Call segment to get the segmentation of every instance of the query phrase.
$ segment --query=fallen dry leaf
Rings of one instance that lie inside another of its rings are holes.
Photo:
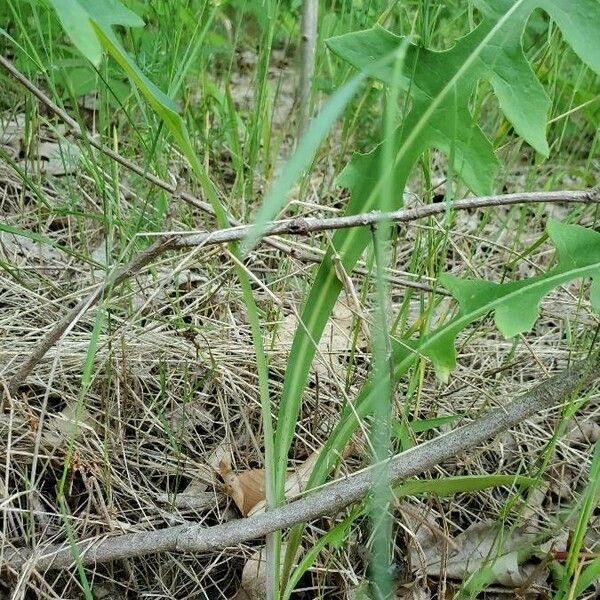
[[[261,600],[266,598],[266,547],[262,547],[255,551],[245,564],[242,572],[241,581],[241,587],[242,597],[252,600]],[[240,593],[238,593],[238,600],[240,597]]]
[[[486,563],[490,567],[496,582],[509,587],[518,587],[527,583],[532,584],[531,578],[543,580],[547,575],[546,571],[540,569],[536,576],[537,566],[532,564],[518,564],[518,550],[531,545],[532,536],[516,533],[510,537],[503,537],[501,547],[497,521],[487,520],[473,524],[452,540],[453,549],[448,552],[445,563],[443,559],[446,550],[438,537],[425,530],[421,530],[417,535],[421,548],[421,553],[413,552],[411,558],[414,571],[423,568],[422,558],[424,557],[426,573],[431,576],[441,576],[442,564],[444,576],[452,579],[465,580]]]
[[[78,147],[74,144],[63,140],[62,142],[48,141],[39,143],[37,149],[37,155],[31,157],[28,163],[29,168],[32,167],[41,173],[53,175],[62,175],[71,174],[75,172],[81,160],[81,153]]]
[[[264,511],[266,494],[265,475],[264,469],[255,469],[237,473],[233,471],[231,464],[231,452],[225,452],[220,460],[219,465],[219,472],[224,481],[226,493],[231,497],[243,516],[250,516]],[[314,451],[304,462],[294,469],[288,472],[285,488],[285,498],[289,499],[297,496],[303,491],[319,453]]]
[[[288,471],[285,487],[285,499],[289,500],[299,495],[304,490],[317,459],[319,455],[319,451],[315,451],[302,463],[294,469]],[[248,516],[264,512],[266,503],[264,498],[250,509]]]
[[[27,168],[30,172],[34,172],[53,175],[62,175],[74,173],[81,161],[82,155],[77,145],[65,139],[56,140],[55,131],[51,132],[45,129],[40,129],[39,137],[44,139],[30,146],[25,141],[26,117],[22,113],[6,121],[0,121],[0,145],[7,149],[13,157],[17,158],[23,154],[28,154],[23,159],[18,161],[20,165]]]
[[[244,565],[241,578],[241,586],[233,600],[263,600],[267,597],[266,590],[266,581],[267,577],[266,562],[266,547],[262,546],[254,552]],[[281,543],[281,555],[285,554],[287,547],[286,543]],[[297,549],[296,561],[301,554],[301,549]]]
[[[423,584],[423,582],[415,582],[398,587],[396,593],[396,600],[430,600],[432,594],[430,589]]]
[[[233,471],[231,465],[231,454],[227,453],[223,455],[219,464],[219,471],[223,479],[225,486],[225,491],[233,500],[243,516],[248,516],[249,513],[256,504],[265,499],[266,492],[265,485],[265,473],[264,469],[259,469],[249,470],[238,474]]]
[[[0,145],[4,146],[5,150],[9,152],[14,158],[18,157],[23,145],[25,128],[26,126],[26,118],[24,114],[18,114],[13,117],[8,119],[0,118]]]
[[[53,448],[63,447],[67,443],[74,431],[78,437],[84,434],[93,432],[95,423],[87,409],[83,407],[78,411],[77,403],[69,403],[61,412],[54,415],[49,415],[45,424],[42,439],[48,447]]]

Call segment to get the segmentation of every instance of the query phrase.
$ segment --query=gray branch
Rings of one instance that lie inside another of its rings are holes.
[[[449,204],[443,203],[430,204],[411,209],[402,209],[390,212],[382,212],[376,211],[354,215],[326,218],[307,218],[303,217],[274,221],[267,225],[264,235],[278,235],[283,234],[303,236],[318,232],[366,226],[370,226],[383,221],[406,223],[454,210],[469,210],[486,207],[503,206],[526,203],[600,203],[600,186],[581,191],[564,191],[517,193],[470,198],[454,201]],[[178,237],[174,243],[178,247],[206,246],[244,239],[255,225],[244,225],[215,231],[195,234],[184,232],[170,234]]]
[[[110,538],[97,539],[80,542],[77,549],[84,564],[92,564],[168,551],[179,552],[204,552],[217,550],[264,536],[272,532],[328,515],[334,515],[367,494],[372,484],[372,475],[377,465],[313,491],[304,497],[263,514],[210,527],[187,524],[155,531],[126,534]],[[600,375],[600,355],[597,351],[593,357],[551,377],[516,399],[476,420],[391,458],[389,468],[389,484],[394,485],[406,478],[415,476],[465,452],[528,418],[533,414],[565,402]],[[57,569],[68,568],[74,564],[72,550],[66,545],[54,545],[32,551],[24,550],[4,551],[4,565],[18,570],[29,563],[37,569]]]
[[[8,385],[10,394],[14,394],[21,383],[52,346],[60,339],[72,322],[101,299],[107,289],[115,287],[127,278],[137,273],[153,259],[166,250],[199,246],[209,246],[243,239],[254,226],[246,225],[204,233],[192,234],[185,232],[162,235],[146,250],[137,255],[126,265],[120,269],[86,298],[82,300],[45,335],[10,380]],[[449,209],[445,204],[432,204],[410,209],[406,209],[390,212],[375,212],[323,219],[313,218],[296,218],[272,222],[267,226],[265,235],[274,234],[305,235],[316,232],[372,225],[381,221],[406,223],[445,212]],[[522,203],[600,203],[600,185],[584,191],[563,191],[519,193],[472,198],[454,201],[451,206],[452,210],[467,210],[484,207],[510,205]]]
[[[0,55],[0,63],[12,77],[16,80],[62,121],[67,125],[68,130],[73,137],[83,141],[130,171],[145,179],[153,185],[165,191],[173,197],[180,198],[188,204],[208,214],[215,216],[215,212],[211,204],[184,191],[179,191],[175,185],[166,181],[151,173],[134,161],[128,159],[90,135],[86,130],[81,128],[78,122],[59,106],[14,66],[11,61]],[[264,241],[271,246],[288,254],[293,253],[292,249],[281,240],[268,238]],[[229,223],[235,226],[241,223],[227,212],[226,217]]]

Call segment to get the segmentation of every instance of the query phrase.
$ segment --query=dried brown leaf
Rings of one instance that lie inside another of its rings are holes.
[[[241,590],[249,600],[263,600],[266,596],[266,548],[262,547],[255,551],[247,561],[243,569],[241,579]]]
[[[219,471],[224,482],[226,492],[231,498],[244,516],[250,516],[264,511],[266,494],[265,473],[264,469],[255,469],[237,473],[233,471],[231,464],[231,455],[228,451],[222,457],[219,464]],[[285,498],[289,499],[297,496],[303,491],[319,453],[314,452],[300,465],[295,469],[288,472],[285,488]]]
[[[93,432],[95,423],[91,416],[90,412],[83,406],[78,410],[77,403],[69,403],[60,413],[48,417],[43,431],[42,438],[47,447],[54,448],[64,447],[65,443],[69,440],[74,430],[79,438],[85,432]]]
[[[243,516],[248,516],[249,512],[260,502],[265,499],[266,490],[265,487],[265,473],[264,469],[259,469],[249,470],[238,474],[233,471],[231,465],[231,454],[227,453],[223,455],[219,464],[219,470],[224,482],[226,493],[231,497]]]

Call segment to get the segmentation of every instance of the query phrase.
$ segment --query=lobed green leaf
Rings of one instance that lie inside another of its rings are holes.
[[[394,134],[395,160],[389,167],[390,188],[398,191],[394,199],[395,209],[402,206],[405,184],[418,157],[428,148],[439,148],[448,155],[453,171],[477,194],[489,193],[498,163],[490,142],[480,129],[469,108],[469,101],[480,79],[487,79],[493,87],[501,108],[517,133],[543,155],[549,154],[545,130],[551,102],[523,54],[521,39],[531,13],[538,6],[556,20],[566,39],[585,63],[600,74],[600,41],[593,31],[600,20],[600,3],[593,0],[570,3],[567,11],[559,0],[505,0],[490,2],[482,0],[477,3],[484,15],[480,24],[448,50],[439,52],[412,45],[407,48],[399,85],[410,97],[410,110]],[[286,373],[280,406],[276,443],[280,479],[285,470],[286,459],[316,347],[341,289],[331,260],[335,252],[346,270],[351,271],[370,239],[369,232],[358,228],[336,233],[309,292],[293,342],[288,364],[295,366]],[[455,363],[454,340],[463,328],[486,312],[485,303],[476,310],[463,312],[461,316],[422,339],[394,344],[397,377],[401,377],[419,355],[430,357],[441,380],[447,378]],[[361,71],[390,84],[393,68],[377,61],[406,40],[379,27],[327,40],[329,48]],[[351,189],[351,196],[346,215],[378,209],[379,192],[382,186],[381,168],[382,150],[381,144],[368,154],[356,154],[337,179],[339,184]],[[379,388],[371,379],[354,401],[352,409],[345,409],[315,467],[309,486],[322,484],[335,462],[335,452],[344,447],[361,419],[369,413]],[[537,306],[528,306],[512,327],[507,322],[508,296],[495,298],[496,283],[479,285],[478,294],[485,285],[490,302],[498,301],[497,321],[506,334],[523,329],[537,316]],[[286,574],[300,539],[301,527],[296,527],[290,537],[286,559]],[[528,303],[523,284],[513,284],[515,305]],[[591,293],[593,306],[597,306],[600,294],[595,279]],[[467,297],[469,283],[454,285],[457,293]],[[539,284],[537,292],[542,295],[552,288],[549,280]],[[448,276],[445,281],[451,288],[454,282]]]

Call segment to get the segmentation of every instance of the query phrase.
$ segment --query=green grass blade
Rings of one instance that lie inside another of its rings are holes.
[[[263,235],[267,224],[283,209],[287,202],[287,194],[294,184],[311,164],[319,147],[328,134],[331,127],[360,88],[366,78],[365,74],[358,74],[335,92],[323,110],[313,121],[298,145],[297,149],[292,156],[286,163],[281,174],[271,188],[253,220],[253,225],[243,243],[242,248],[243,254],[249,252]]]
[[[460,493],[480,491],[492,487],[506,486],[510,487],[515,486],[529,486],[534,484],[538,481],[532,477],[509,475],[475,475],[473,476],[465,476],[445,477],[437,479],[425,480],[414,479],[406,481],[394,488],[394,493],[398,496],[413,496],[428,493],[432,493],[440,497],[445,497],[454,495]]]
[[[432,480],[409,480],[395,487],[393,491],[396,497],[413,496],[418,496],[431,493],[441,497],[447,497],[460,493],[480,491],[491,487],[508,486],[527,486],[532,485],[537,481],[533,478],[523,476],[503,475],[478,475],[476,476],[460,476],[443,478]],[[338,545],[346,539],[351,524],[358,518],[364,514],[365,506],[361,504],[352,509],[349,515],[333,527],[324,535],[319,538],[316,542],[306,553],[295,569],[288,582],[283,596],[284,600],[288,600],[303,575],[314,563],[320,552],[329,544]]]
[[[392,496],[388,483],[388,461],[391,451],[392,410],[395,404],[395,385],[388,317],[392,312],[389,303],[389,288],[384,274],[389,262],[387,249],[391,234],[391,222],[381,222],[373,230],[373,241],[375,268],[375,302],[374,321],[371,330],[374,377],[382,382],[383,392],[378,398],[374,408],[374,416],[369,433],[370,444],[373,449],[373,460],[377,465],[373,473],[372,499],[369,505],[369,518],[372,542],[369,575],[372,585],[384,599],[389,597],[395,585],[391,577],[392,555],[393,519],[389,509]],[[393,131],[399,112],[398,101],[400,90],[399,82],[404,64],[407,42],[401,46],[394,65],[392,80],[386,95],[383,124],[386,131]],[[389,211],[393,206],[394,189],[391,178],[386,177],[388,166],[394,159],[393,137],[388,136],[384,142],[379,168],[381,180],[386,182],[377,203],[380,210]]]
[[[353,509],[347,517],[333,527],[324,535],[320,537],[317,541],[306,553],[295,569],[288,581],[283,596],[283,600],[289,600],[296,586],[306,571],[311,567],[321,551],[329,544],[338,545],[346,539],[351,525],[364,511],[364,507],[361,504]]]
[[[76,542],[70,519],[69,510],[67,506],[65,491],[71,468],[79,426],[85,405],[85,400],[93,379],[94,363],[105,318],[105,312],[102,307],[97,313],[88,346],[76,408],[74,421],[69,433],[62,474],[57,486],[57,501],[60,506],[68,541],[73,552],[73,556],[77,569],[86,600],[93,600],[91,589]]]
[[[595,443],[594,454],[590,468],[589,480],[584,492],[577,522],[571,541],[567,558],[564,577],[561,583],[561,588],[556,596],[556,600],[561,600],[566,597],[576,597],[578,593],[566,595],[566,589],[569,583],[574,580],[581,551],[590,518],[600,499],[600,438]],[[586,573],[582,584],[583,572],[575,586],[576,591],[581,586],[587,587],[588,577],[595,572],[600,574],[599,566],[589,565],[586,569],[592,568],[590,572]]]
[[[573,597],[576,598],[580,596],[586,589],[600,579],[600,556],[592,560],[590,564],[585,567],[578,578]]]
[[[431,358],[438,373],[443,366],[442,376],[450,373],[448,362],[436,363],[442,355],[455,354],[454,341],[458,333],[478,318],[502,306],[510,306],[511,302],[519,302],[525,296],[540,298],[556,287],[574,279],[594,275],[600,280],[600,234],[578,226],[555,224],[550,226],[552,240],[556,242],[563,260],[558,266],[544,274],[521,281],[504,284],[494,284],[494,293],[489,294],[488,283],[482,287],[483,293],[477,304],[465,304],[466,308],[456,317],[419,340],[395,341],[393,345],[396,381],[400,379],[419,358],[425,356]],[[323,484],[362,419],[372,412],[375,403],[384,390],[381,380],[371,377],[363,387],[354,401],[352,407],[345,407],[338,422],[324,445],[307,484],[307,489]],[[300,539],[302,529],[301,525],[294,528],[288,541],[288,552]],[[575,247],[582,242],[585,246],[585,253]]]

